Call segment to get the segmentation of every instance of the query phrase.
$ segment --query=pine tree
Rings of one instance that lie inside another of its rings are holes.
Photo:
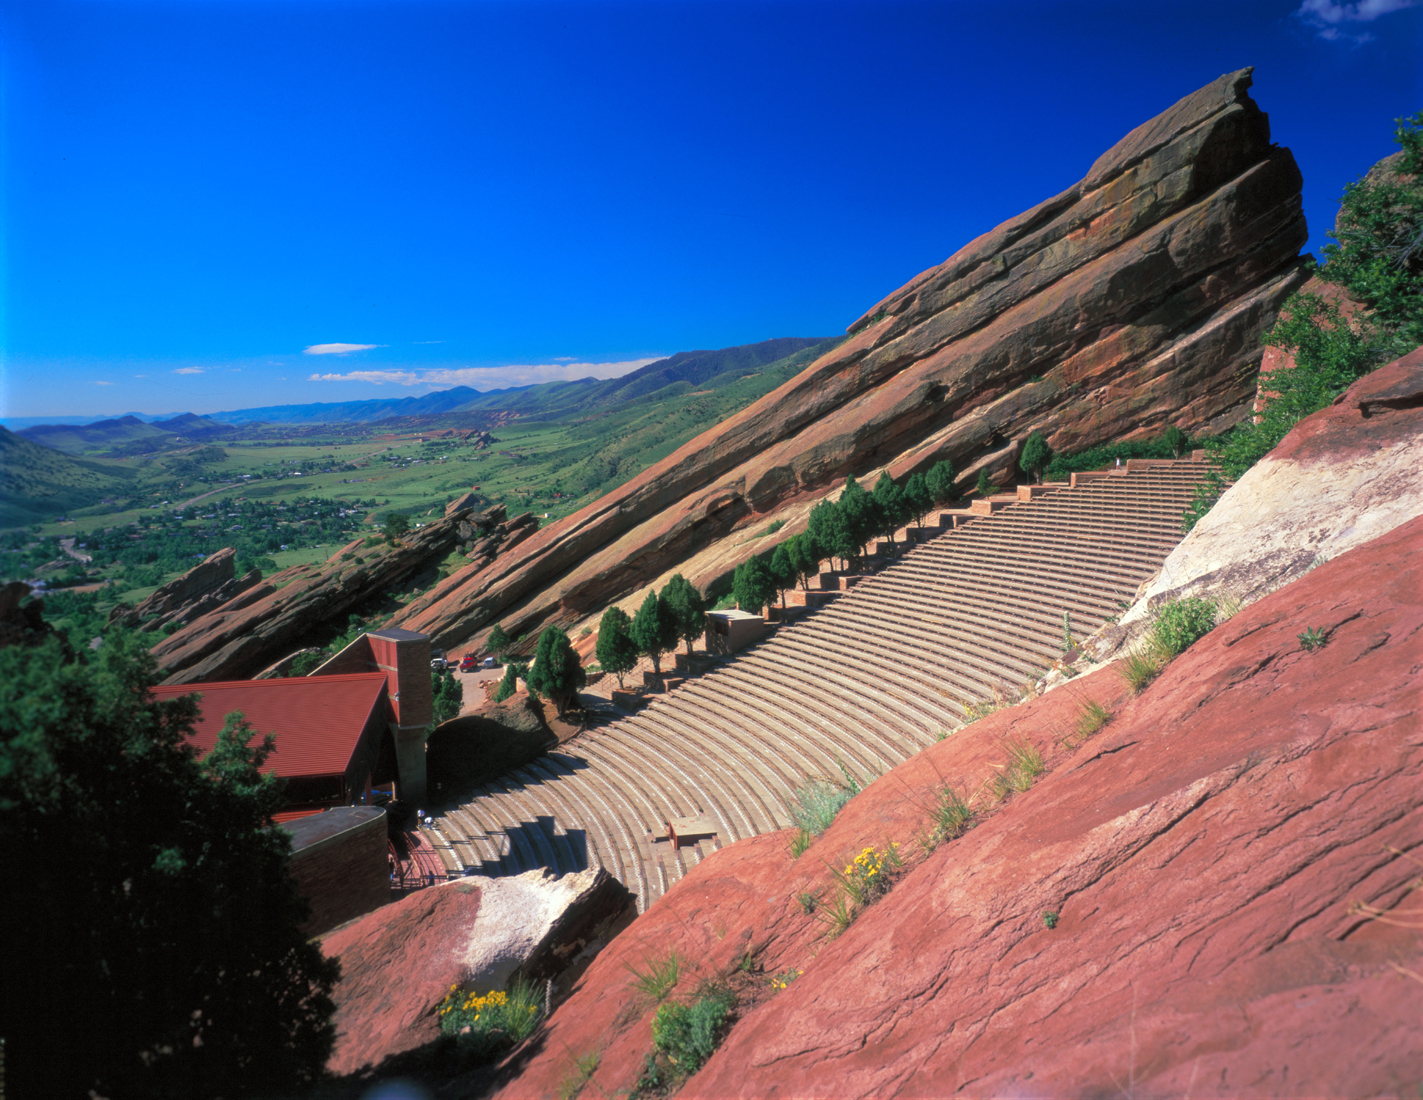
[[[847,563],[856,552],[857,546],[843,513],[837,502],[826,499],[819,502],[812,508],[808,518],[808,529],[814,545],[823,556],[832,559],[838,557]]]
[[[640,653],[649,657],[653,661],[654,672],[660,675],[660,661],[663,654],[675,649],[678,640],[677,623],[671,608],[653,590],[649,592],[632,623],[631,635]]]
[[[596,647],[596,654],[601,668],[617,677],[620,691],[623,687],[625,674],[635,668],[638,660],[638,648],[631,635],[632,621],[620,607],[612,606],[605,610],[600,622]]]
[[[904,488],[906,506],[909,512],[915,519],[918,526],[922,527],[924,518],[933,505],[933,496],[929,489],[925,473],[914,473],[907,481]]]
[[[956,471],[951,460],[945,459],[936,463],[926,474],[927,487],[935,503],[942,504],[958,499],[958,492],[956,486]]]
[[[793,537],[784,544],[785,548],[802,587],[808,589],[808,581],[811,576],[818,574],[823,556],[813,536],[807,531]]]
[[[997,486],[992,482],[986,466],[980,470],[976,485],[976,490],[980,496],[987,496],[993,493]]]
[[[1041,431],[1034,430],[1028,437],[1024,444],[1019,460],[1019,466],[1030,478],[1036,476],[1041,482],[1041,472],[1051,460],[1053,453]]]
[[[909,518],[909,509],[904,489],[895,483],[887,472],[883,472],[875,485],[873,496],[879,521],[879,530],[892,545],[895,531]]]
[[[442,671],[432,671],[433,723],[440,724],[458,716],[462,708],[463,698],[462,683],[447,669]]]
[[[878,503],[872,495],[864,490],[852,475],[847,479],[838,502],[854,549],[848,558],[857,559],[866,544],[874,538],[881,528],[881,522]]]
[[[767,569],[758,558],[753,557],[736,568],[733,578],[733,591],[740,610],[760,614],[775,592],[774,584]]]
[[[699,590],[680,574],[675,574],[661,592],[660,598],[666,602],[675,620],[678,637],[686,642],[688,658],[692,655],[694,643],[705,634],[707,604]]]
[[[566,633],[558,626],[549,626],[541,633],[537,643],[535,659],[528,673],[527,683],[531,693],[549,700],[561,714],[577,703],[577,692],[586,685],[586,676],[579,657]]]
[[[513,639],[505,632],[501,624],[496,624],[490,632],[486,641],[486,648],[502,662],[505,654],[513,643]]]
[[[271,821],[285,801],[280,780],[263,770],[276,739],[258,738],[239,712],[230,714],[213,750],[199,759],[189,745],[198,711],[195,695],[157,701],[148,691],[160,679],[152,658],[135,638],[109,634],[102,649],[82,663],[56,639],[37,646],[0,648],[0,844],[10,853],[44,853],[26,862],[23,895],[0,907],[0,941],[8,945],[6,976],[13,995],[0,999],[0,1035],[13,1037],[6,1055],[6,1084],[15,1096],[136,1096],[295,1095],[319,1079],[334,1038],[330,993],[340,971],[299,928],[309,911],[289,873],[290,836]]]

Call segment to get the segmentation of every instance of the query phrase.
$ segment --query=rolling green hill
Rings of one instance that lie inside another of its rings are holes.
[[[16,526],[47,516],[58,516],[74,509],[98,503],[107,496],[125,494],[135,478],[132,471],[110,468],[62,454],[0,427],[0,526]]]

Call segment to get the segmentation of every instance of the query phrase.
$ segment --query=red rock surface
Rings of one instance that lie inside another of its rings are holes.
[[[1423,1062],[1423,933],[1363,918],[1351,909],[1356,900],[1388,909],[1423,908],[1423,892],[1407,893],[1423,871],[1423,697],[1423,517],[1333,560],[1238,614],[1179,657],[1138,698],[1126,695],[1117,668],[1107,667],[1036,700],[982,719],[880,778],[796,861],[782,833],[736,843],[700,864],[602,953],[535,1043],[511,1061],[502,1097],[554,1096],[573,1074],[575,1060],[597,1051],[599,1068],[581,1095],[614,1095],[633,1086],[650,1046],[651,1007],[632,990],[628,969],[676,949],[695,966],[674,995],[691,996],[699,978],[732,971],[749,948],[767,975],[801,969],[804,975],[740,1016],[718,1051],[679,1095],[760,1097],[1166,1095],[1350,1096],[1412,1094]],[[911,858],[895,887],[835,940],[796,900],[802,892],[828,892],[831,872],[864,846],[898,840],[910,854],[935,788],[946,781],[987,806],[986,786],[1005,757],[1005,741],[1021,737],[1042,749],[1049,769],[1030,790],[997,804],[963,837]],[[1112,709],[1111,723],[1075,747],[1068,746],[1081,705],[1091,699]],[[1328,644],[1306,652],[1296,635],[1317,627]],[[1045,927],[1044,911],[1061,914],[1055,929]],[[452,1081],[438,1095],[460,1095]]]
[[[1271,145],[1268,120],[1249,96],[1250,69],[1221,77],[1123,138],[1072,188],[983,235],[876,305],[851,326],[848,339],[783,386],[583,510],[531,536],[514,551],[454,574],[403,613],[396,625],[429,633],[445,648],[465,644],[500,621],[510,633],[534,635],[543,623],[575,624],[679,567],[703,585],[758,549],[747,530],[779,515],[793,534],[806,503],[856,475],[887,469],[899,478],[949,456],[969,484],[982,467],[1002,482],[1029,432],[1042,429],[1057,450],[1158,433],[1172,422],[1189,431],[1216,431],[1248,413],[1262,353],[1258,337],[1306,274],[1297,255],[1307,235],[1300,202],[1301,176],[1288,150]],[[724,552],[699,560],[697,554],[724,543]]]
[[[151,631],[156,630],[169,622],[186,623],[224,604],[258,584],[262,578],[260,570],[252,569],[238,579],[235,573],[236,550],[229,547],[215,552],[196,566],[157,590],[133,607],[122,604],[115,607],[109,617],[109,623]]]
[[[1119,628],[1109,628],[1088,647],[1098,659],[1113,653],[1160,603],[1186,595],[1249,601],[1297,577],[1320,562],[1376,538],[1423,513],[1423,349],[1419,349],[1359,379],[1330,406],[1305,418],[1269,453],[1234,484],[1170,554],[1137,603],[1121,619]]]
[[[322,940],[322,951],[340,961],[343,975],[335,990],[337,1041],[326,1068],[335,1075],[345,1075],[431,1043],[439,1036],[438,1007],[452,984],[482,992],[505,988],[515,975],[537,984],[558,978],[581,951],[601,945],[631,907],[627,891],[600,868],[560,877],[543,870],[499,879],[471,878],[422,890],[333,931]]]

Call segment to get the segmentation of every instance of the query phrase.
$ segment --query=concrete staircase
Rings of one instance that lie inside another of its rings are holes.
[[[1119,613],[1182,537],[1180,517],[1208,468],[1202,461],[1133,461],[1118,469],[1085,475],[1059,485],[1036,486],[939,515],[929,532],[901,533],[892,562],[854,585],[825,593],[818,609],[651,703],[635,715],[618,719],[474,792],[463,804],[435,812],[435,826],[421,830],[452,876],[513,874],[543,866],[563,872],[601,864],[630,888],[641,912],[700,860],[726,842],[790,826],[787,800],[808,777],[840,778],[842,766],[865,784],[964,722],[967,706],[998,694],[1012,696],[1062,656],[1065,612],[1075,637],[1084,637]],[[716,836],[675,847],[663,837],[670,817],[709,817]]]

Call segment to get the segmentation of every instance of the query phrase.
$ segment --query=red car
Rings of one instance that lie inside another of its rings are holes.
[[[479,663],[475,655],[471,654],[467,654],[461,659],[458,670],[462,673],[476,671],[480,668]]]

